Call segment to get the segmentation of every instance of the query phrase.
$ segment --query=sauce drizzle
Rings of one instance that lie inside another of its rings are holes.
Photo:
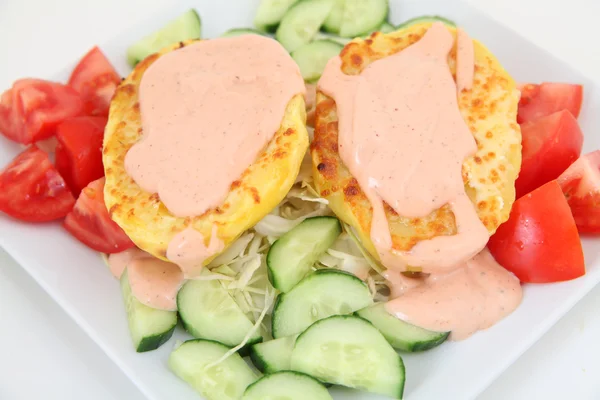
[[[149,253],[145,252],[140,249],[136,247],[131,248],[126,250],[118,253],[109,254],[107,258],[108,265],[111,272],[115,278],[120,279],[122,274],[126,268],[129,263],[133,260],[137,258],[146,257],[152,257]]]
[[[403,293],[385,305],[387,311],[398,318],[426,329],[441,332],[451,331],[450,340],[464,340],[479,330],[488,328],[515,310],[522,300],[522,290],[518,278],[497,263],[486,248],[472,259],[468,261],[459,268],[444,274],[432,275],[408,289],[402,287]],[[391,292],[399,292],[395,288],[399,283],[391,284]]]
[[[134,259],[127,265],[127,272],[132,293],[140,302],[150,307],[163,310],[173,311],[177,310],[176,298],[179,290],[184,281],[183,273],[177,265],[152,257],[143,257]]]
[[[143,304],[153,308],[172,311],[177,309],[176,302],[176,296],[178,291],[184,280],[182,271],[177,265],[158,259],[136,247],[134,247],[119,253],[115,253],[108,256],[108,262],[110,270],[117,279],[120,279],[123,272],[127,269],[129,283],[134,297]]]
[[[260,35],[243,35],[236,37],[201,41],[162,55],[144,72],[139,89],[139,99],[143,137],[128,150],[125,159],[125,168],[129,176],[146,192],[157,193],[164,206],[176,217],[192,217],[199,216],[223,203],[232,185],[257,158],[279,129],[288,103],[296,95],[305,93],[305,86],[299,68],[282,46],[274,40]],[[203,261],[225,248],[214,226],[208,245],[201,233],[189,226],[177,234],[168,245],[166,257],[180,266],[186,279],[199,275]]]
[[[459,93],[472,88],[475,69],[474,43],[465,31],[458,29],[456,43],[457,59],[456,84],[448,64],[448,55],[454,45],[454,37],[442,23],[434,23],[420,40],[402,51],[371,63],[358,75],[345,75],[341,69],[342,62],[339,56],[330,60],[318,85],[320,90],[335,100],[338,114],[338,151],[342,160],[356,179],[373,207],[370,235],[382,262],[388,269],[385,273],[392,299],[385,306],[387,311],[398,318],[431,331],[451,332],[450,339],[463,340],[478,330],[489,327],[513,311],[521,303],[522,291],[518,279],[498,264],[484,247],[490,235],[479,218],[471,201],[466,194],[462,177],[462,166],[465,159],[476,152],[477,145],[459,110],[457,98]],[[401,216],[416,218],[425,216],[445,205],[450,206],[455,218],[457,234],[420,241],[408,251],[394,250],[384,206],[384,201]],[[424,273],[418,278],[409,278],[402,273],[408,266],[420,267]]]
[[[475,62],[474,49],[473,42],[468,33],[461,28],[457,28],[457,51],[456,84],[459,93],[465,90],[471,90],[474,78]]]
[[[448,55],[454,44],[454,38],[442,23],[435,23],[419,41],[400,52],[374,62],[367,66],[360,75],[350,76],[341,72],[341,58],[337,57],[330,60],[318,85],[320,90],[335,100],[339,117],[339,155],[357,181],[374,208],[370,234],[384,266],[402,271],[408,266],[421,267],[424,272],[446,271],[471,258],[484,248],[489,236],[465,191],[462,175],[462,165],[465,159],[477,151],[476,143],[458,108],[457,88],[447,62]],[[454,212],[458,234],[451,236],[441,236],[419,242],[409,251],[402,252],[392,249],[392,239],[384,209],[384,201],[400,215],[408,217],[422,217],[447,204]],[[468,47],[463,39],[462,46]]]
[[[287,105],[294,95],[304,94],[305,86],[298,67],[282,46],[274,40],[258,35],[244,35],[239,37],[213,39],[198,42],[161,56],[144,72],[139,89],[140,110],[144,135],[127,153],[125,159],[126,171],[142,189],[150,193],[157,193],[169,212],[179,217],[198,216],[221,204],[229,192],[231,184],[255,161],[259,153],[279,129]]]
[[[204,236],[199,232],[191,227],[189,227],[178,233],[175,236],[171,241],[168,246],[166,255],[169,260],[179,265],[186,279],[190,279],[199,276],[202,271],[204,261],[211,256],[221,252],[224,248],[224,243],[217,237],[217,227],[215,223],[213,226],[208,245],[206,245]]]

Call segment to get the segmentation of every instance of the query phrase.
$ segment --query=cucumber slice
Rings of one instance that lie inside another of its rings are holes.
[[[322,27],[324,31],[331,33],[339,34],[343,16],[344,8],[346,0],[336,0],[331,11],[327,18],[324,22]]]
[[[239,354],[235,353],[220,363],[209,368],[204,367],[218,360],[230,350],[221,343],[205,340],[196,339],[187,341],[171,353],[168,362],[170,369],[180,378],[190,385],[203,396],[210,400],[237,400],[241,398],[247,387],[256,381],[257,377]]]
[[[383,33],[388,33],[392,32],[396,30],[396,27],[395,27],[387,22],[385,22],[376,30]]]
[[[333,0],[302,0],[290,8],[283,18],[276,32],[276,38],[290,53],[302,45],[310,42],[318,31],[329,14],[334,4]]]
[[[290,54],[300,68],[301,73],[305,81],[313,81],[319,79],[329,59],[339,54],[343,48],[343,45],[331,40],[317,40],[301,46]]]
[[[250,347],[250,357],[253,363],[261,372],[269,374],[280,371],[289,370],[290,366],[291,355],[297,336],[298,335],[295,335],[256,344]]]
[[[390,344],[395,348],[402,351],[411,352],[415,352],[428,350],[437,346],[444,342],[448,337],[450,332],[434,332],[413,325],[399,319],[388,313],[385,309],[385,304],[379,303],[356,312],[357,315],[371,322],[383,335]]]
[[[293,400],[332,400],[331,396],[325,387],[315,379],[305,374],[291,371],[284,371],[272,374],[263,377],[248,387],[243,395],[242,400],[266,400],[270,399]]]
[[[376,30],[385,22],[388,14],[388,0],[352,0],[345,3],[341,26],[339,32],[340,36],[352,38],[365,35]]]
[[[397,26],[396,25],[396,30],[403,29],[416,24],[423,23],[432,22],[430,23],[437,22],[442,22],[448,26],[456,27],[456,24],[452,21],[443,17],[437,16],[419,16],[421,17],[412,18]]]
[[[174,43],[191,39],[199,39],[201,35],[201,19],[195,10],[191,9],[177,18],[173,20],[159,30],[143,38],[131,46],[127,50],[127,61],[133,67],[139,62],[148,56],[159,51],[163,48]]]
[[[352,38],[342,38],[342,37],[327,33],[320,32],[315,35],[314,40],[328,40],[333,41],[340,44],[344,46],[353,40]],[[389,33],[398,29],[387,22],[385,22],[375,30],[376,31],[384,33]],[[361,36],[361,38],[365,39],[369,38],[374,31],[367,33],[366,35]]]
[[[202,339],[214,340],[230,347],[239,345],[253,326],[253,324],[218,280],[189,280],[180,290],[177,297],[177,304],[181,319],[185,328],[192,336]],[[258,331],[249,339],[248,344],[253,344],[261,341],[262,337]]]
[[[355,316],[334,316],[315,323],[299,336],[292,353],[291,366],[294,371],[302,372],[322,381],[377,393],[400,399],[402,398],[405,379],[405,370],[403,361],[378,330],[370,322]]]
[[[272,316],[272,333],[274,338],[278,338],[295,335],[303,331],[316,321],[335,315],[349,314],[373,304],[372,298],[366,284],[354,275],[334,269],[321,269],[306,277],[289,293],[281,294],[277,297]]]
[[[317,260],[335,241],[341,232],[341,225],[338,219],[334,217],[312,217],[305,220],[274,242],[267,255],[268,276],[271,283],[275,288],[285,293],[289,291],[306,275]]]
[[[318,32],[315,36],[313,40],[327,40],[335,42],[343,46],[344,46],[353,40],[349,38],[344,38],[331,34],[320,32]]]
[[[277,29],[282,18],[291,6],[292,7],[298,0],[261,0],[254,20],[254,24],[259,30],[271,33],[274,33]]]
[[[249,34],[252,34],[264,36],[266,35],[262,32],[258,30],[250,28],[234,28],[227,31],[220,36],[223,37],[232,37]]]
[[[154,309],[143,304],[133,296],[129,283],[127,270],[121,275],[120,282],[121,288],[128,317],[128,323],[131,337],[135,348],[137,352],[144,352],[154,350],[158,348],[171,338],[177,323],[177,312]]]

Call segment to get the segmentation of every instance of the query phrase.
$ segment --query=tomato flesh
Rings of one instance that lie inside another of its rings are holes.
[[[118,253],[134,246],[133,242],[129,239],[122,229],[111,219],[104,203],[104,177],[90,183],[87,187],[83,189],[73,209],[66,217],[63,224],[66,230],[82,243],[94,250],[106,253]]]
[[[521,86],[521,99],[519,103],[517,122],[522,123],[536,120],[559,111],[568,110],[576,119],[579,115],[583,99],[583,88],[581,85],[561,83],[546,83],[538,85],[532,84],[528,84]]]
[[[534,84],[523,84],[518,87],[521,93],[519,104],[519,109],[523,108],[530,104],[537,95],[540,89],[539,90],[540,85]]]
[[[495,258],[503,267],[512,272],[524,283],[544,283],[564,281],[574,279],[585,274],[584,256],[579,235],[571,211],[560,187],[556,181],[552,181],[519,199],[514,203],[509,219],[499,227],[488,243],[488,247]]]
[[[0,133],[10,139],[19,141],[15,139],[20,135],[21,130],[20,126],[19,117],[16,111],[16,107],[13,107],[13,93],[11,88],[0,95]]]
[[[106,57],[98,47],[94,47],[82,58],[71,74],[68,84],[73,88],[80,93],[85,102],[86,111],[89,115],[108,116],[110,102],[115,91],[121,80],[118,74]]]
[[[583,135],[576,120],[569,111],[560,111],[537,120],[521,124],[522,140],[522,163],[520,172],[515,184],[517,199],[546,183],[557,178],[563,172],[578,158],[581,153],[583,142]]]
[[[79,94],[71,87],[57,83],[36,79],[23,79],[15,82],[12,88],[4,92],[0,100],[0,129],[2,134],[8,138],[19,143],[28,144],[53,136],[57,125],[65,119],[84,114],[84,104]]]
[[[74,195],[78,196],[82,189],[91,182],[104,176],[102,157],[102,146],[104,131],[107,119],[103,117],[82,116],[66,120],[57,127],[56,137],[58,141],[55,152],[57,169],[64,178]]]
[[[574,163],[559,177],[558,181],[565,195],[580,233],[591,234],[600,234],[600,149],[581,157]]]
[[[20,220],[31,222],[43,222],[58,219],[67,215],[75,205],[75,200],[63,179],[50,161],[47,154],[33,145],[17,156],[4,170],[0,175],[0,211]]]

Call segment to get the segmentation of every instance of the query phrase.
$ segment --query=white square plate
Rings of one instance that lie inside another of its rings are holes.
[[[166,364],[173,340],[155,352],[135,354],[131,344],[119,287],[97,254],[81,245],[64,232],[58,223],[38,225],[23,224],[0,215],[0,244],[77,322],[150,399],[170,399],[187,400],[200,399],[195,393],[169,371]],[[465,341],[445,344],[424,354],[403,355],[407,370],[406,399],[468,399],[476,396],[507,367],[513,362],[600,280],[600,241],[585,239],[584,246],[588,272],[586,276],[575,281],[551,285],[526,285],[524,300],[516,312],[489,330],[477,334]],[[593,110],[600,110],[600,87],[569,66],[468,5],[455,0],[391,0],[391,21],[396,24],[411,17],[426,14],[439,14],[454,20],[469,31],[472,37],[480,40],[496,55],[507,70],[520,82],[551,81],[578,82],[585,85],[583,110],[579,119],[585,134],[584,153],[600,147],[600,136],[592,134],[600,130],[600,119],[593,119]],[[215,37],[231,27],[250,26],[258,0],[232,0],[226,1],[187,0],[178,2],[146,23],[133,27],[100,46],[121,73],[128,74],[125,56],[126,47],[190,7],[195,7],[203,19],[203,37]],[[0,143],[0,165],[6,165],[21,148],[1,138]],[[335,399],[374,399],[378,396],[335,388]],[[54,78],[65,80],[74,64],[66,65],[65,73]],[[186,334],[179,329],[174,339],[186,339]]]

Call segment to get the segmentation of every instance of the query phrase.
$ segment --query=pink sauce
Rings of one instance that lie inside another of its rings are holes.
[[[445,274],[431,275],[409,290],[402,288],[404,293],[386,304],[386,310],[396,317],[429,330],[443,332],[451,331],[450,339],[455,340],[463,340],[479,330],[488,328],[515,310],[522,300],[522,290],[518,279],[497,263],[489,252],[485,249],[461,267]],[[398,291],[393,287],[398,284],[391,283],[392,292]]]
[[[126,268],[132,260],[140,258],[149,257],[153,257],[148,253],[143,251],[136,247],[134,247],[119,253],[109,254],[108,257],[108,262],[109,268],[111,272],[115,278],[119,279]]]
[[[316,95],[317,85],[308,83],[306,83],[305,86],[305,100],[306,110],[310,110],[314,108],[316,104]]]
[[[183,274],[181,270],[177,265],[158,259],[136,247],[117,253],[108,255],[108,261],[109,267],[114,276],[119,279],[127,267],[128,278],[132,293],[138,300],[149,307],[166,310],[176,310],[176,296],[178,291],[184,280]]]
[[[203,267],[203,262],[211,256],[220,252],[224,249],[224,244],[217,236],[217,226],[213,225],[211,236],[207,245],[204,237],[200,232],[190,227],[187,228],[175,235],[169,244],[167,250],[167,258],[178,265],[181,269],[186,279],[190,279],[200,275]]]
[[[157,194],[170,212],[179,217],[198,216],[222,203],[229,191],[230,187],[255,160],[260,152],[278,130],[287,105],[294,95],[305,93],[304,83],[298,67],[282,46],[272,39],[257,35],[243,36],[202,41],[166,54],[153,63],[143,75],[139,91],[143,138],[128,151],[124,162],[127,172],[144,191]]]
[[[457,88],[448,66],[447,57],[454,44],[453,36],[442,23],[435,23],[420,41],[400,52],[372,63],[356,76],[345,75],[341,70],[341,59],[337,57],[330,60],[318,85],[319,89],[335,99],[339,118],[339,153],[343,161],[358,182],[373,206],[371,237],[383,264],[389,268],[405,271],[407,266],[421,267],[424,272],[446,271],[477,254],[486,244],[489,236],[465,192],[461,174],[463,161],[477,150],[475,141],[458,108]],[[409,217],[422,217],[447,204],[451,207],[455,217],[458,233],[453,236],[441,236],[420,242],[409,251],[403,252],[392,249],[392,241],[383,205],[385,200],[398,214]]]
[[[163,310],[173,311],[177,310],[176,297],[179,290],[184,281],[184,277],[180,268],[175,264],[171,263],[152,257],[141,257],[131,260],[127,267],[127,271],[132,294],[142,303],[150,307]]]
[[[401,296],[409,290],[421,285],[423,282],[421,279],[413,278],[407,276],[400,272],[396,270],[392,270],[388,269],[383,273],[383,277],[387,280],[390,291],[390,297],[395,298]]]
[[[341,59],[337,57],[330,60],[318,85],[320,90],[336,101],[339,123],[338,151],[343,161],[362,188],[374,208],[370,235],[383,264],[389,269],[385,275],[394,299],[386,304],[387,311],[403,320],[433,331],[452,331],[451,338],[457,341],[466,338],[478,330],[487,328],[512,312],[521,303],[522,291],[517,278],[497,264],[485,247],[489,237],[464,189],[462,166],[465,159],[477,151],[476,143],[459,110],[456,92],[471,89],[475,70],[474,47],[467,33],[459,29],[457,35],[457,84],[453,78],[446,59],[454,44],[453,36],[442,23],[434,23],[420,41],[400,52],[372,63],[356,76],[345,75],[341,70]],[[387,203],[401,216],[422,217],[447,204],[453,211],[457,227],[457,235],[441,236],[420,242],[407,252],[394,250],[383,203]],[[428,275],[420,279],[408,278],[401,273],[408,266],[419,267]]]
[[[281,45],[272,39],[257,35],[246,35],[202,41],[166,54],[153,63],[143,75],[139,91],[143,138],[130,149],[124,159],[127,172],[141,188],[150,193],[157,193],[169,212],[179,217],[198,216],[222,204],[232,185],[254,161],[279,128],[287,105],[294,96],[305,92],[304,82],[297,65]],[[225,248],[214,228],[207,244],[202,234],[189,227],[176,235],[168,245],[167,258],[180,266],[186,278],[198,276],[204,260]]]
[[[458,27],[457,32],[457,56],[456,79],[457,88],[459,93],[465,90],[470,90],[472,87],[474,75],[475,63],[474,48],[472,40],[466,31]]]

